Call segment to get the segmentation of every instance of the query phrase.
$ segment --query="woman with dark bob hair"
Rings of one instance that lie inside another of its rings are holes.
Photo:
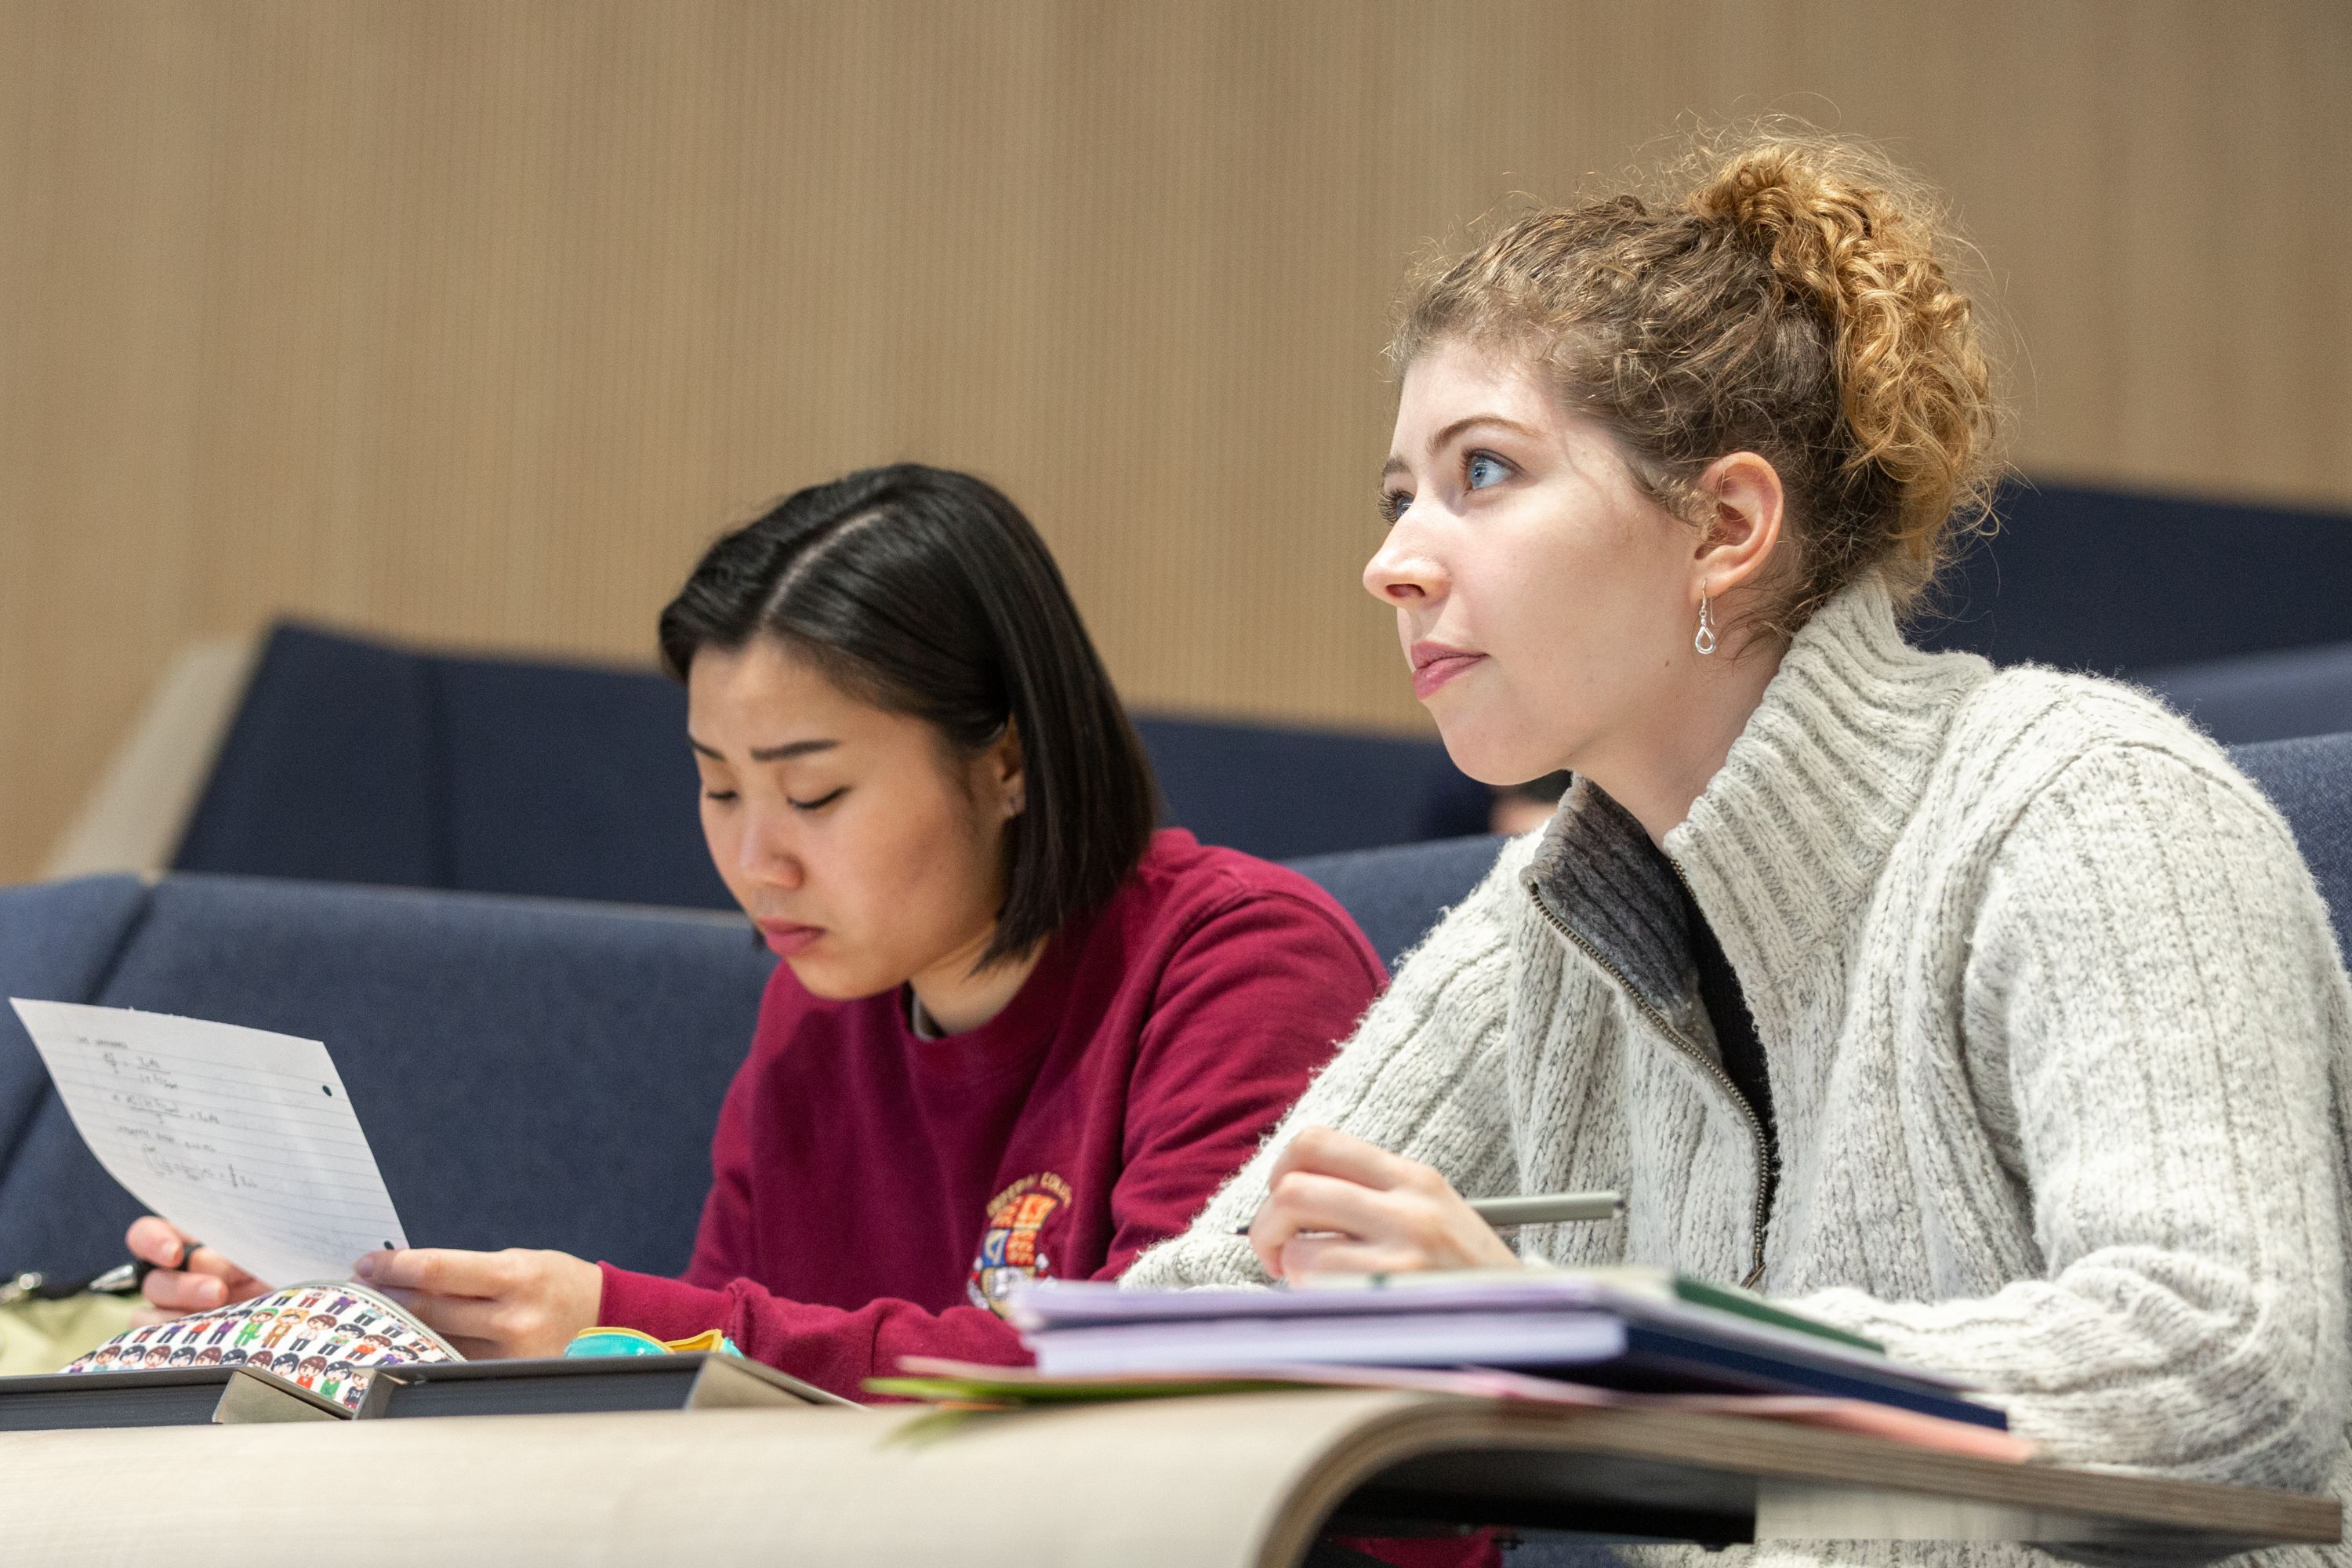
[[[1011,500],[978,479],[902,464],[803,489],[712,546],[659,621],[663,662],[686,685],[706,837],[721,876],[779,956],[751,1049],[719,1116],[711,1189],[689,1269],[672,1280],[548,1251],[410,1249],[361,1258],[359,1277],[392,1291],[469,1356],[553,1355],[591,1325],[628,1325],[670,1340],[719,1329],[750,1354],[847,1396],[912,1352],[1015,1363],[1023,1352],[1001,1312],[1010,1285],[1031,1277],[1116,1278],[1144,1247],[1177,1233],[1297,1098],[1385,979],[1377,957],[1336,903],[1295,873],[1153,826],[1155,793],[1148,763],[1046,547]],[[151,1303],[173,1311],[210,1308],[267,1287],[152,1216],[131,1227]]]

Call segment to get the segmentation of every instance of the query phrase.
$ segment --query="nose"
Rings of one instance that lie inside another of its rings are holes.
[[[746,881],[786,890],[797,889],[805,880],[804,865],[793,847],[787,825],[776,816],[755,809],[747,811],[734,857],[740,877]]]
[[[1382,604],[1402,608],[1442,598],[1447,583],[1444,569],[1427,548],[1427,542],[1409,510],[1391,525],[1381,547],[1369,561],[1361,575],[1364,587]]]

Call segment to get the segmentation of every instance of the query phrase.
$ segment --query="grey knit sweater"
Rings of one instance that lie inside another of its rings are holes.
[[[1886,1342],[1901,1359],[1975,1377],[2053,1458],[2158,1474],[2352,1494],[2346,1222],[2352,997],[2322,901],[2282,819],[2216,748],[2141,694],[2110,683],[1907,647],[1883,589],[1864,584],[1832,601],[1799,636],[1723,767],[1664,845],[1739,977],[1767,1059],[1783,1167],[1765,1214],[1759,1128],[1718,1065],[1674,888],[1627,813],[1580,784],[1546,832],[1510,843],[1491,875],[1427,937],[1260,1155],[1215,1196],[1190,1231],[1144,1254],[1125,1279],[1144,1287],[1263,1279],[1236,1227],[1260,1205],[1271,1156],[1296,1125],[1327,1123],[1431,1163],[1468,1195],[1616,1187],[1628,1196],[1621,1222],[1527,1232],[1522,1250],[1562,1264],[1645,1262],[1757,1288]],[[2018,1547],[1764,1549],[1760,1561],[2019,1562]]]

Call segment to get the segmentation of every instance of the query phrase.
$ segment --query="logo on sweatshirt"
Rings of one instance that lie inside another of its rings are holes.
[[[1023,1177],[990,1201],[979,1250],[968,1279],[968,1292],[972,1304],[1003,1313],[1010,1289],[1017,1281],[1050,1276],[1052,1261],[1040,1245],[1040,1234],[1048,1217],[1072,1201],[1072,1187],[1061,1177],[1048,1172]]]

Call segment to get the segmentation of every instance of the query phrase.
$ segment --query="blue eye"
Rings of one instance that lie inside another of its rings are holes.
[[[1412,505],[1413,499],[1410,492],[1391,491],[1384,494],[1381,500],[1380,509],[1383,520],[1392,526]]]
[[[1487,488],[1507,477],[1512,470],[1503,460],[1488,453],[1477,452],[1468,456],[1465,470],[1467,485],[1474,490]]]

